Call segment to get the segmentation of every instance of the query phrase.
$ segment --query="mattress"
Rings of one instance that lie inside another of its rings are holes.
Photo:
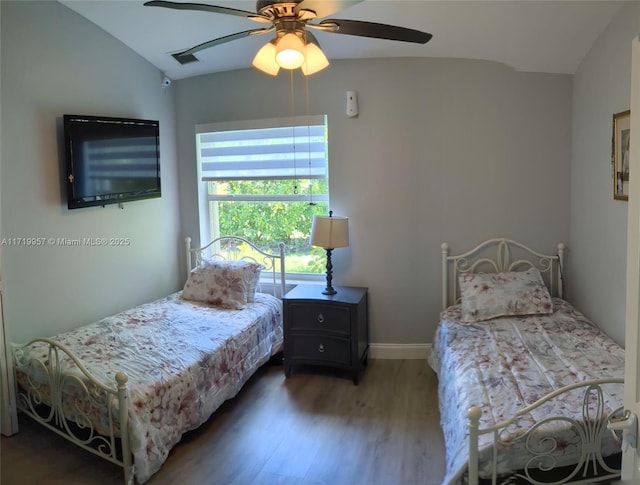
[[[219,308],[183,299],[178,292],[156,301],[136,307],[52,338],[70,349],[97,380],[113,387],[117,371],[128,375],[129,401],[129,430],[135,477],[139,483],[144,483],[160,468],[172,448],[186,431],[194,429],[204,423],[223,402],[235,396],[251,375],[274,354],[281,350],[283,341],[281,301],[270,295],[256,292],[255,301],[241,310]],[[98,430],[105,419],[104,409],[81,404]],[[48,360],[48,346],[36,344],[28,349],[29,359]],[[16,371],[19,384],[25,387],[28,369],[38,370],[38,365],[28,365]],[[71,373],[79,374],[66,358]],[[38,382],[38,375],[30,375],[31,382]],[[66,400],[77,405],[74,397]]]
[[[549,393],[569,384],[599,378],[624,378],[624,350],[567,301],[553,298],[554,314],[522,317],[504,317],[477,323],[460,323],[461,305],[454,305],[443,311],[436,333],[430,364],[438,374],[441,421],[446,447],[446,484],[459,483],[467,469],[468,453],[468,424],[467,413],[470,407],[477,406],[483,410],[479,429],[488,428],[511,417],[519,410],[535,402]],[[501,433],[497,465],[498,477],[524,468],[531,455],[527,452],[525,440],[517,439],[528,429],[550,416],[563,416],[585,422],[583,389],[551,401],[522,417],[518,422]],[[542,446],[555,446],[553,465],[561,466],[577,463],[580,455],[579,439],[569,421],[561,420],[542,425],[538,432],[552,436],[554,441],[543,441]],[[623,384],[608,384],[603,387],[605,417],[623,404]],[[493,433],[480,436],[480,478],[491,477],[490,457],[493,447]],[[603,457],[620,452],[620,444],[610,432],[603,434]]]

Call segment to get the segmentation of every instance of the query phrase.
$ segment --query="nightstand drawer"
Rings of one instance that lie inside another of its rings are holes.
[[[346,335],[350,335],[350,326],[351,324],[349,308],[333,305],[306,303],[302,304],[294,303],[290,303],[291,321],[291,329],[318,330],[324,330],[342,333]]]
[[[317,361],[331,362],[342,365],[351,365],[350,342],[348,339],[344,339],[332,337],[297,335],[293,335],[290,339],[289,343],[291,351],[291,358],[296,360]]]

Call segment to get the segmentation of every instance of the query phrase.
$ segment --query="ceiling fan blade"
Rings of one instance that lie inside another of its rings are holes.
[[[274,31],[275,27],[260,29],[254,29],[233,34],[214,39],[203,43],[181,52],[174,54],[175,57],[189,56],[199,51],[225,43],[242,38],[252,35],[262,34]]]
[[[196,3],[185,3],[160,0],[151,0],[144,3],[144,6],[150,6],[168,8],[181,10],[204,11],[214,13],[220,13],[244,17],[253,20],[261,22],[270,22],[270,19],[257,13],[231,8],[211,5]]]
[[[327,32],[392,40],[424,44],[432,38],[432,34],[412,29],[384,24],[363,21],[351,20],[328,19],[316,24],[312,24],[308,23],[307,26],[317,28]]]
[[[301,10],[310,10],[316,13],[316,17],[319,18],[326,17],[351,6],[362,2],[364,0],[302,0],[295,8],[295,12],[297,13]]]

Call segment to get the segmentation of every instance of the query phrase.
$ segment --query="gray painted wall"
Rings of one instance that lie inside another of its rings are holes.
[[[309,113],[328,113],[331,209],[350,218],[351,247],[334,251],[334,284],[369,286],[372,343],[431,343],[440,308],[440,243],[449,241],[453,250],[461,252],[489,237],[502,236],[523,240],[542,251],[555,252],[556,244],[569,238],[569,189],[570,181],[572,76],[522,73],[492,62],[444,59],[378,59],[370,60],[333,61],[329,68],[309,78]],[[252,70],[241,70],[175,81],[177,141],[180,179],[180,204],[184,235],[198,236],[197,195],[194,128],[195,124],[228,120],[285,116],[291,114],[288,74],[273,78]],[[359,118],[346,117],[346,90],[357,90],[360,108]],[[305,88],[303,82],[294,83],[296,114],[306,114]]]
[[[180,254],[174,115],[171,93],[161,87],[162,74],[142,58],[88,21],[57,2],[21,2],[1,1],[1,84],[2,160],[1,238],[31,237],[129,237],[132,244],[126,247],[66,247],[47,245],[42,247],[6,246],[2,248],[2,272],[6,286],[5,313],[13,341],[51,335],[175,291],[180,283],[178,263]],[[63,161],[60,149],[61,118],[64,113],[135,117],[160,120],[163,198],[124,204],[124,211],[116,207],[67,210],[60,166]]]
[[[613,199],[613,184],[611,162],[612,114],[630,109],[631,42],[640,32],[640,3],[634,3],[627,6],[615,17],[584,59],[574,77],[572,129],[571,202],[568,273],[569,297],[584,313],[595,321],[616,341],[623,343],[625,334],[627,202]]]

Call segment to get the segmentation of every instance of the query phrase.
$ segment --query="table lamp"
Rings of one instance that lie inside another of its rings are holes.
[[[328,216],[322,216],[314,215],[313,218],[311,232],[311,245],[324,248],[327,254],[326,273],[326,287],[322,294],[329,295],[333,295],[338,292],[332,287],[332,269],[331,254],[334,248],[349,247],[348,221],[348,217],[334,216],[331,210]]]

